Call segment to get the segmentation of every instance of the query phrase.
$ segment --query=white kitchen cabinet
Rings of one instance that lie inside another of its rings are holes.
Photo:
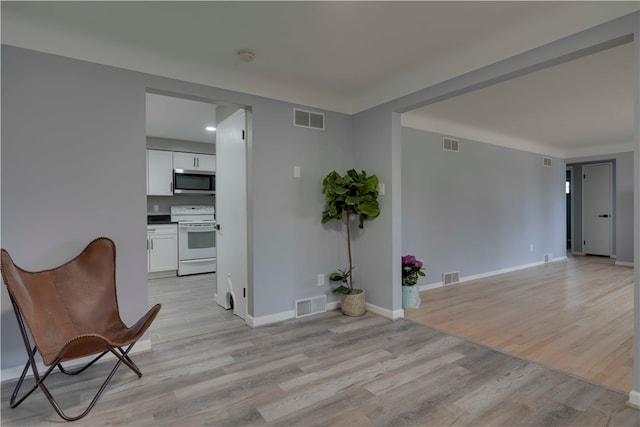
[[[171,151],[153,150],[147,150],[147,195],[160,196],[169,196],[173,195],[173,154]]]
[[[192,170],[215,172],[215,155],[201,154],[196,153],[174,152],[173,155],[173,168],[177,169]]]
[[[157,225],[148,225],[147,230],[148,273],[163,271],[177,270],[178,264],[177,224],[161,224]]]

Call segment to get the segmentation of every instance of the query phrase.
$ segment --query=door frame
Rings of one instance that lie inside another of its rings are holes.
[[[582,179],[581,191],[582,195],[581,199],[582,205],[581,209],[582,221],[582,238],[584,241],[585,235],[585,212],[584,181],[584,167],[607,165],[609,166],[609,189],[610,193],[609,204],[610,219],[609,224],[609,258],[615,258],[613,243],[613,235],[614,231],[613,227],[614,221],[614,189],[613,171],[614,169],[612,161],[604,161],[600,162],[596,162],[582,165],[582,174],[581,181]],[[583,243],[582,251],[586,256],[586,253]]]
[[[182,92],[178,92],[147,86],[145,89],[145,95],[150,93],[165,96],[177,98],[190,101],[210,103],[220,106],[228,107],[232,106],[245,111],[245,160],[246,168],[245,172],[246,184],[244,190],[247,207],[247,217],[244,225],[246,232],[246,242],[247,248],[245,261],[247,266],[246,289],[246,316],[244,320],[246,325],[253,326],[252,315],[249,314],[249,310],[253,311],[252,307],[253,301],[253,265],[251,261],[252,247],[252,229],[251,222],[252,212],[251,185],[252,172],[251,168],[252,162],[252,140],[253,136],[252,123],[252,109],[251,105],[241,104],[234,102],[217,99],[206,96],[198,96],[192,95]],[[216,282],[221,281],[216,272]],[[149,290],[147,280],[147,295]],[[145,118],[147,113],[145,108]],[[144,148],[146,149],[146,139]]]
[[[570,190],[569,196],[570,200],[570,211],[569,215],[564,216],[569,216],[570,220],[570,247],[568,248],[571,254],[574,254],[575,239],[574,226],[575,222],[574,218],[575,212],[575,200],[574,195],[575,181],[575,171],[573,165],[569,165],[566,167],[566,171],[569,172]],[[565,180],[566,183],[566,177]]]

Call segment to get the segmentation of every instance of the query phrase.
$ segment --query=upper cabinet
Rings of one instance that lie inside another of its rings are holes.
[[[147,195],[162,196],[169,196],[173,195],[173,153],[169,151],[155,150],[147,150]]]
[[[173,168],[177,169],[192,170],[215,172],[215,155],[199,154],[195,153],[173,152]]]

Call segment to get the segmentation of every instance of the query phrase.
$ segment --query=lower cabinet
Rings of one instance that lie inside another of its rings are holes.
[[[164,271],[177,270],[178,266],[177,231],[177,224],[162,224],[160,225],[148,225],[147,232],[148,273]]]

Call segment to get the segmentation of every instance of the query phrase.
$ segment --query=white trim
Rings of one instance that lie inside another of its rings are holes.
[[[525,269],[546,264],[543,260],[539,262],[536,262],[488,272],[478,274],[469,276],[460,277],[460,280],[447,286],[458,284],[475,280],[493,276],[507,273]],[[427,290],[441,287],[445,287],[442,281],[419,286],[419,291]],[[567,260],[567,256],[560,256],[562,257],[553,258],[549,263]]]
[[[380,316],[391,320],[395,320],[404,318],[404,310],[402,309],[394,310],[394,311],[369,303],[365,303],[365,308],[369,311]]]
[[[331,311],[340,309],[341,305],[341,304],[340,300],[336,300],[338,301],[328,302],[326,305],[326,309],[327,311]]]
[[[19,366],[2,369],[0,372],[0,377],[2,382],[19,378],[24,368],[24,364]],[[139,340],[129,354],[132,355],[152,350],[151,340],[148,338],[143,340]],[[84,357],[63,363],[65,368],[71,368],[85,364],[91,361],[95,356]],[[111,360],[115,360],[115,356],[113,354],[109,353],[99,360],[96,364]],[[35,363],[40,374],[50,367],[44,365],[41,361]],[[34,376],[30,368],[26,378]]]
[[[287,320],[295,318],[295,310],[289,310],[264,316],[254,317],[247,314],[246,323],[251,327],[256,327],[276,323]]]
[[[435,282],[430,284],[422,285],[421,285],[418,287],[419,291],[423,291],[431,289],[434,289],[439,287],[443,287],[443,282],[439,281],[441,282]]]
[[[640,409],[640,391],[635,390],[631,390],[629,394],[629,399],[627,403],[627,405],[631,407],[636,409]]]
[[[631,267],[633,268],[634,267],[634,263],[632,262],[618,261],[616,260],[615,264],[616,266]]]
[[[258,317],[247,316],[246,322],[249,327],[256,327],[280,322],[296,318],[295,317],[295,310],[289,310],[291,311],[286,311]],[[365,307],[368,311],[392,320],[400,319],[404,317],[404,311],[403,309],[392,311],[370,303],[366,303]],[[326,303],[326,310],[330,311],[339,309],[341,305],[339,300]]]
[[[566,166],[566,171],[568,171],[570,176],[570,195],[569,193],[570,202],[570,249],[572,253],[575,245],[574,221],[575,209],[574,197],[575,179],[575,171],[573,165]],[[565,180],[566,183],[566,177]]]
[[[579,252],[575,251],[577,252],[572,251],[572,253],[571,251],[572,255],[579,256],[585,256],[585,253],[583,252]]]

